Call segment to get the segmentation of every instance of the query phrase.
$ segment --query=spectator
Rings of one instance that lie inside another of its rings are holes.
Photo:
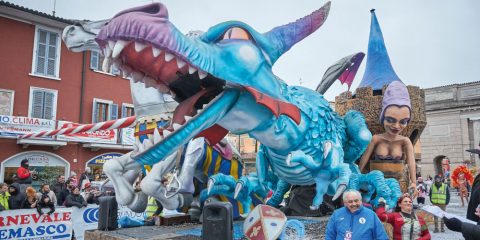
[[[20,166],[17,170],[17,181],[20,185],[20,189],[18,189],[22,192],[25,192],[26,187],[32,183],[32,174],[30,170],[29,169],[29,162],[27,159],[23,159]]]
[[[427,187],[425,183],[424,184],[423,179],[422,177],[418,177],[417,184],[417,190],[418,194],[417,201],[418,204],[425,204],[425,200],[427,192]]]
[[[435,179],[435,183],[433,184],[429,195],[431,203],[434,205],[439,207],[444,211],[446,210],[446,206],[449,204],[450,196],[449,188],[448,188],[447,184],[443,183],[442,177],[440,175],[436,175],[434,179]],[[438,217],[434,216],[434,222],[435,226],[434,233],[435,233],[439,232],[438,225],[439,220],[440,222],[441,228],[441,232],[444,232],[444,224],[443,219],[439,219]]]
[[[54,185],[53,192],[55,193],[57,201],[57,205],[62,205],[65,199],[61,199],[61,195],[64,191],[66,188],[65,180],[65,176],[64,175],[60,175],[56,177],[58,178],[57,179]]]
[[[25,209],[36,209],[37,207],[38,201],[37,194],[34,188],[32,187],[27,187],[26,190],[26,201],[24,201],[22,208]]]
[[[4,210],[9,210],[9,205],[8,203],[10,195],[8,191],[8,185],[5,183],[0,183],[0,212]]]
[[[431,193],[430,192],[431,187],[433,183],[432,177],[429,175],[428,174],[427,179],[425,182],[427,190],[427,194]]]
[[[104,195],[97,189],[93,189],[92,190],[90,182],[85,185],[85,191],[81,194],[84,198],[87,203],[90,204],[99,204],[99,202],[98,198]]]
[[[355,190],[348,190],[344,192],[343,197],[344,207],[337,209],[330,218],[327,227],[326,236],[325,240],[332,240],[337,239],[342,240],[347,239],[352,240],[359,239],[383,239],[388,240],[388,237],[382,224],[374,212],[363,207],[362,202],[362,198],[359,192]]]
[[[9,186],[9,191],[10,195],[8,205],[9,203],[9,207],[11,210],[18,209],[22,209],[23,207],[24,202],[26,201],[26,195],[25,193],[20,191],[20,184],[18,183],[14,183]]]
[[[48,194],[42,194],[37,207],[37,210],[40,216],[41,215],[46,214],[43,212],[43,208],[50,208],[50,210],[47,214],[49,215],[55,212],[55,208],[54,201],[53,202]]]
[[[68,179],[66,183],[66,188],[60,193],[58,198],[57,199],[57,205],[65,206],[65,203],[66,199],[70,194],[72,190],[75,186],[72,180],[70,179]]]
[[[449,219],[445,217],[443,217],[444,222],[448,229],[453,230],[451,231],[461,232],[465,240],[476,240],[480,239],[480,225],[476,225],[469,223],[463,222],[456,218],[451,218]]]
[[[69,179],[72,180],[75,186],[78,186],[78,181],[77,174],[73,171],[71,171]]]
[[[475,178],[471,188],[471,195],[467,210],[467,216],[466,214],[467,219],[471,220],[475,222],[480,222],[480,216],[479,216],[475,214],[476,210],[480,204],[480,172]]]
[[[379,207],[376,212],[381,221],[390,223],[393,227],[393,240],[411,239],[426,240],[432,239],[431,238],[428,227],[422,217],[416,215],[413,211],[413,203],[412,199],[409,194],[405,194],[398,199],[394,212],[390,213],[386,213],[385,206],[385,201],[382,197],[380,200]]]
[[[42,198],[42,195],[48,195],[50,200],[55,204],[57,203],[57,199],[55,193],[50,190],[49,185],[50,184],[45,183],[43,185],[42,183],[40,190],[37,194],[37,198],[40,199]]]
[[[78,182],[80,189],[83,190],[85,189],[85,185],[90,182],[93,181],[93,176],[92,176],[90,167],[86,167],[85,170],[85,172],[81,174],[80,178]]]
[[[70,207],[74,206],[80,208],[87,206],[87,202],[85,200],[80,194],[80,190],[78,186],[74,186],[73,188],[72,186],[72,190],[71,194],[68,195],[65,201],[65,205],[66,207]]]

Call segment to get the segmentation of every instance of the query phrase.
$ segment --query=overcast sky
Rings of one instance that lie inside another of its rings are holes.
[[[400,1],[386,0],[333,0],[329,16],[324,25],[316,32],[295,46],[280,58],[273,68],[274,73],[291,85],[298,85],[301,79],[301,85],[315,89],[327,68],[342,57],[361,51],[367,53],[367,48],[370,24],[370,9],[375,7],[392,64],[398,76],[408,85],[415,85],[424,88],[467,82],[480,81],[480,13],[480,0],[404,0]],[[266,32],[276,26],[285,24],[309,14],[322,6],[326,0],[244,0],[240,1],[218,0],[162,0],[169,10],[170,20],[184,33],[190,30],[206,30],[214,24],[229,20],[238,20],[246,22],[260,32]],[[56,16],[71,19],[81,19],[98,20],[112,17],[116,13],[124,9],[150,3],[150,0],[56,0]],[[51,14],[53,10],[54,0],[6,0],[19,5]],[[348,88],[336,82],[324,96],[330,100]],[[359,70],[352,86],[353,91],[362,78],[366,62],[366,57]]]

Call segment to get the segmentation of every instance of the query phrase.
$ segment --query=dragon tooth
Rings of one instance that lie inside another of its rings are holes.
[[[138,152],[142,152],[146,149],[144,149],[144,145],[137,139],[135,145],[136,143],[137,149],[138,147]]]
[[[152,147],[153,145],[151,141],[147,138],[147,140],[146,138],[143,142],[144,149],[146,150]]]
[[[205,78],[206,76],[207,78],[208,73],[204,72],[199,70],[198,73],[200,80]]]
[[[108,57],[105,57],[102,65],[102,71],[105,72],[109,72],[110,64],[111,66],[111,61],[112,59]]]
[[[176,57],[172,54],[167,52],[165,52],[165,61],[167,62],[169,62],[174,58]]]
[[[182,125],[176,123],[172,123],[174,124],[172,125],[175,131],[179,129]]]
[[[162,51],[160,49],[153,47],[152,48],[152,53],[154,58],[155,56],[155,58],[159,56],[160,55]]]
[[[184,116],[185,121],[187,122],[194,117],[188,116]]]
[[[202,104],[202,109],[205,109],[206,108],[208,104],[204,104],[203,106]]]
[[[161,83],[157,83],[157,89],[161,90],[159,91],[163,93],[168,93],[170,90],[165,84]]]
[[[177,67],[180,69],[186,65],[186,62],[181,60],[180,58],[175,59],[177,60]]]
[[[169,134],[170,136],[171,132],[165,129],[163,132],[163,137],[166,138]]]
[[[111,40],[108,40],[108,48],[109,46],[110,50],[114,50],[113,49],[115,45],[115,41]]]
[[[136,52],[140,52],[148,46],[149,45],[143,44],[145,43],[135,42],[135,50]]]
[[[161,141],[162,139],[162,138],[159,132],[158,128],[156,128],[154,129],[153,140],[154,142],[153,143],[155,144]]]
[[[189,74],[192,74],[196,72],[198,70],[192,66],[189,66],[188,69]]]
[[[144,74],[140,73],[141,72],[134,71],[133,73],[132,71],[132,75],[131,73],[134,82],[142,82],[140,81],[144,78]]]
[[[112,56],[112,58],[117,58],[128,43],[127,41],[122,40],[118,40],[115,45],[113,49]]]

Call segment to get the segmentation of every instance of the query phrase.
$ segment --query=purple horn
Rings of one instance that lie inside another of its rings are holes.
[[[274,63],[280,56],[286,52],[295,44],[303,39],[308,36],[322,26],[326,19],[328,15],[330,8],[331,2],[329,1],[323,6],[319,9],[313,12],[309,15],[302,18],[296,21],[282,26],[276,27],[263,35],[269,39],[274,43],[276,50],[277,56],[271,56]]]

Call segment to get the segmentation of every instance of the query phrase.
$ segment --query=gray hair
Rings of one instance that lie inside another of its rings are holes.
[[[343,194],[343,198],[342,198],[345,203],[346,198],[348,194],[355,194],[360,198],[362,197],[359,191],[358,191],[354,189],[350,189],[346,190]]]

